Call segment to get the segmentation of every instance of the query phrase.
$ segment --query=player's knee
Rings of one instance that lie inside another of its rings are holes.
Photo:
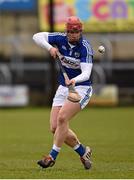
[[[58,116],[58,125],[61,125],[66,123],[66,116],[64,112],[60,112]]]

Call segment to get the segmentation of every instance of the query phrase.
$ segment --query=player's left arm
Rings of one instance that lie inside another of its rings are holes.
[[[93,64],[91,63],[80,63],[81,70],[81,74],[72,79],[73,81],[74,79],[75,83],[77,83],[85,81],[89,79],[91,74]]]
[[[87,45],[85,46],[84,46],[81,52],[81,57],[80,59],[81,63],[80,61],[81,74],[72,79],[73,81],[74,79],[75,83],[77,83],[85,81],[89,79],[90,77],[93,65],[93,52],[90,46],[90,45],[85,44]]]

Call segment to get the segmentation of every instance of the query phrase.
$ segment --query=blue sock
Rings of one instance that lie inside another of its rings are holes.
[[[76,145],[76,149],[74,146],[74,150],[81,156],[83,156],[85,152],[85,147],[81,144],[79,144],[78,147]]]
[[[57,150],[52,149],[50,153],[50,154],[54,160],[55,160],[59,152],[55,151]]]
[[[50,153],[51,157],[55,160],[57,156],[60,151],[60,149],[62,148],[58,147],[54,144]]]

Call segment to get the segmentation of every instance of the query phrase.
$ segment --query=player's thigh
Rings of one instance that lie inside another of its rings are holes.
[[[74,103],[70,101],[66,100],[66,101],[60,110],[58,116],[59,117],[64,120],[67,121],[68,121],[73,117],[81,110],[80,105],[79,103]]]
[[[53,106],[51,110],[50,117],[50,130],[54,133],[56,129],[57,125],[57,117],[59,112],[61,108],[61,106]]]

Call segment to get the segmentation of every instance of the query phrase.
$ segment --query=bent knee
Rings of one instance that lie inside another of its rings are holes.
[[[62,124],[66,123],[67,119],[65,113],[61,113],[63,112],[59,113],[58,118],[58,124]]]

